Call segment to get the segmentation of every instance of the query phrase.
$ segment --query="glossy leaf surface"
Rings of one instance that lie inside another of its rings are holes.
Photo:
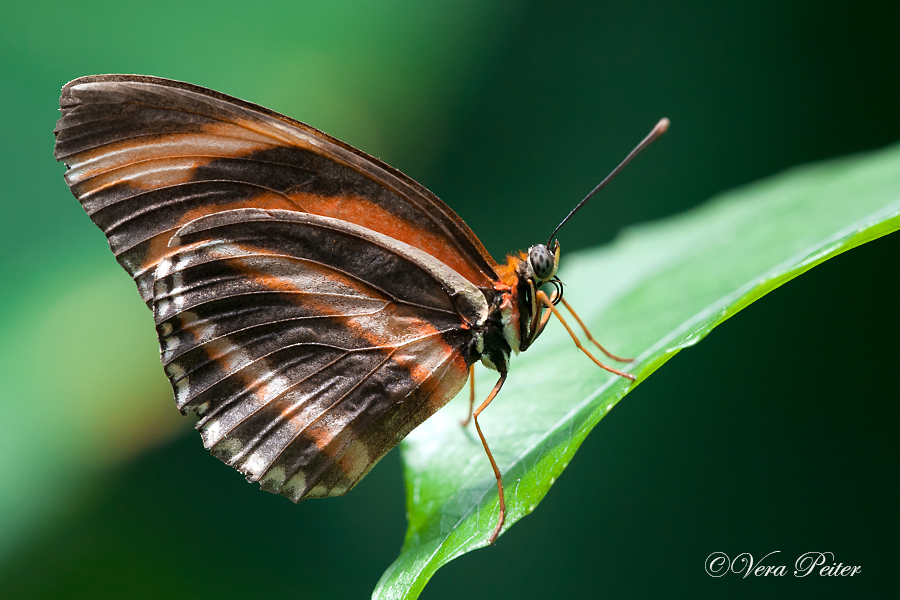
[[[559,323],[552,322],[539,341],[514,361],[507,384],[480,421],[504,477],[508,510],[505,529],[535,509],[592,428],[632,389],[682,349],[693,346],[718,325],[764,295],[829,258],[900,228],[900,146],[875,153],[800,168],[721,196],[686,214],[629,229],[608,247],[564,256],[560,277],[567,284],[566,297],[600,341],[617,354],[638,357],[630,370],[639,376],[636,384],[606,374],[581,355]],[[498,499],[494,478],[475,431],[460,428],[467,401],[465,392],[409,436],[403,445],[409,527],[401,554],[380,580],[374,598],[415,598],[440,566],[464,553],[485,546],[498,515]],[[495,381],[497,373],[476,369],[476,398],[484,399]]]

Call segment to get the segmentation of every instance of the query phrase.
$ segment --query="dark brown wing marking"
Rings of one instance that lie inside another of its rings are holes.
[[[429,191],[389,166],[311,127],[258,106],[193,85],[150,77],[107,75],[77,79],[64,86],[60,101],[62,116],[57,125],[56,157],[70,166],[65,179],[92,219],[107,235],[120,264],[135,278],[145,302],[152,301],[152,273],[159,261],[176,250],[167,244],[175,230],[196,218],[224,210],[240,208],[262,208],[300,211],[343,219],[410,244],[434,256],[480,288],[491,289],[497,266],[465,223]]]
[[[343,221],[294,212],[240,209],[201,218],[181,229],[173,243],[178,252],[161,261],[155,273],[154,309],[163,360],[181,411],[196,411],[205,445],[216,455],[268,489],[297,501],[305,497],[336,495],[346,492],[390,449],[414,427],[452,398],[464,384],[469,371],[463,354],[472,334],[467,324],[483,323],[489,309],[483,295],[471,283],[415,248]]]

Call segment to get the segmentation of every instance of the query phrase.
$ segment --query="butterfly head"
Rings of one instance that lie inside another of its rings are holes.
[[[556,275],[559,265],[560,255],[560,245],[558,241],[554,240],[551,246],[540,244],[532,246],[528,252],[528,259],[535,279],[541,283],[545,283],[553,279]]]

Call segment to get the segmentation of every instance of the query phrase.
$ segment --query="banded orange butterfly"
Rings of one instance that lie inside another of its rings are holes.
[[[67,165],[66,182],[95,224],[103,230],[118,261],[133,278],[155,321],[162,361],[181,413],[194,413],[205,448],[266,490],[297,500],[346,494],[392,447],[461,391],[478,360],[500,374],[490,396],[474,411],[474,391],[468,408],[497,480],[501,511],[490,541],[494,542],[506,517],[502,477],[477,420],[505,383],[510,356],[526,349],[539,337],[552,313],[560,319],[581,350],[602,368],[632,380],[634,376],[601,363],[581,343],[555,307],[562,301],[562,285],[556,275],[561,255],[555,229],[549,240],[497,263],[462,219],[423,186],[384,163],[305,124],[262,107],[191,84],[146,76],[104,75],[75,79],[62,88],[54,156]],[[630,155],[568,215],[573,213],[635,155],[669,126],[664,118]],[[572,311],[588,338],[611,359],[625,361],[601,348]]]

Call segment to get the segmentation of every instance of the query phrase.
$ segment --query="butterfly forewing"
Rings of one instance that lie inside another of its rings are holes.
[[[433,256],[482,289],[490,289],[498,267],[465,223],[435,196],[409,178],[381,162],[306,125],[263,108],[197,86],[149,77],[112,75],[81,78],[65,85],[60,101],[63,115],[57,126],[56,156],[70,167],[66,180],[95,223],[105,232],[120,263],[135,278],[144,301],[151,302],[153,271],[161,260],[175,251],[168,243],[175,231],[195,218],[225,210],[241,208],[284,209],[338,218],[403,241]]]
[[[403,243],[343,221],[294,212],[239,209],[200,218],[180,230],[171,243],[179,249],[156,268],[153,305],[163,360],[181,410],[198,412],[204,443],[218,456],[267,488],[294,498],[343,494],[407,433],[453,397],[465,383],[467,371],[464,350],[470,339],[466,324],[485,320],[488,308],[483,296],[466,278],[441,267],[432,257]]]

